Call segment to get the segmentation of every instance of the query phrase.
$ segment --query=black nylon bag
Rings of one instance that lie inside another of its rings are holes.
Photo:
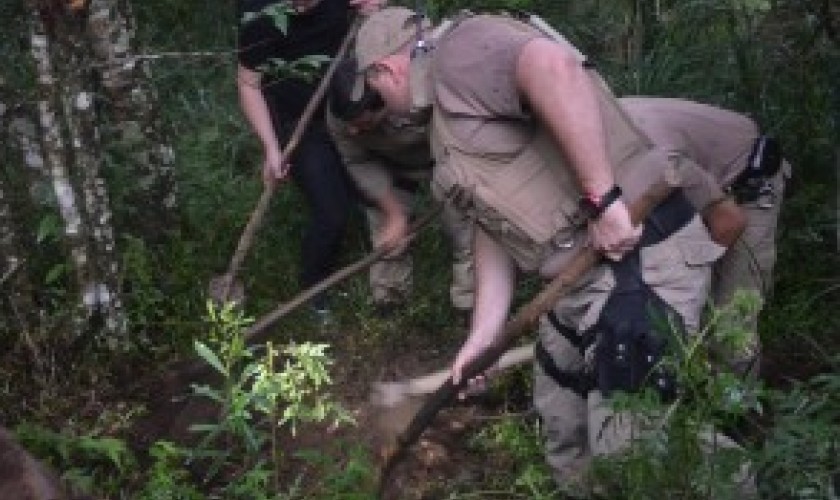
[[[638,262],[638,252],[613,265],[617,283],[604,306],[597,322],[589,332],[596,339],[595,364],[596,386],[607,397],[614,391],[636,392],[644,386],[653,387],[665,401],[673,400],[676,395],[676,382],[674,374],[659,364],[672,342],[676,340],[674,336],[685,336],[685,327],[680,315],[645,283],[641,280]]]

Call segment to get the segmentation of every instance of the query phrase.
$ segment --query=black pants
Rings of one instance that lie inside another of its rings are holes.
[[[324,279],[334,270],[343,237],[345,233],[352,207],[352,201],[350,183],[340,157],[323,123],[316,121],[310,125],[294,152],[291,159],[292,165],[291,174],[295,183],[302,192],[309,206],[310,216],[303,238],[301,252],[301,269],[300,282],[302,287],[306,288]]]

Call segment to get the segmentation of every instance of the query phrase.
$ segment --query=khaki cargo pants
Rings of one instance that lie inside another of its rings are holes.
[[[753,202],[740,205],[747,217],[747,225],[741,237],[713,267],[712,282],[712,297],[715,304],[719,306],[729,303],[737,290],[756,292],[763,304],[771,289],[776,255],[776,231],[783,198],[786,179],[790,176],[790,165],[785,161],[782,169],[771,181],[773,191],[772,195],[764,196]],[[760,341],[758,333],[758,313],[745,319],[745,327],[751,334],[742,349],[737,352],[725,353],[729,367],[736,373],[757,376],[760,368]]]
[[[470,310],[473,305],[474,286],[472,250],[472,225],[452,208],[446,205],[441,215],[444,229],[451,243],[452,251],[452,279],[450,287],[450,297],[453,307],[460,310]],[[412,285],[412,259],[409,250],[397,255],[379,260],[370,267],[369,278],[374,304],[385,304],[403,302],[408,298]],[[384,217],[377,207],[367,207],[366,212],[371,241],[384,225]],[[413,194],[406,190],[394,188],[407,213],[411,213]]]
[[[534,403],[542,419],[547,460],[558,483],[573,488],[583,485],[593,455],[614,453],[628,444],[635,424],[629,415],[614,413],[596,389],[583,397],[571,389],[561,386],[544,372],[539,363],[534,363]],[[644,280],[681,315],[689,332],[697,332],[702,310],[709,292],[712,264],[725,250],[711,241],[699,217],[695,217],[692,221],[665,240],[641,249],[640,261]],[[558,301],[554,310],[560,322],[578,332],[585,331],[595,323],[615,282],[611,269],[605,264],[592,270],[570,294]],[[576,347],[554,328],[547,319],[542,318],[539,333],[541,342],[559,369],[568,372],[578,372],[594,361],[583,357]],[[588,351],[586,358],[592,357]]]

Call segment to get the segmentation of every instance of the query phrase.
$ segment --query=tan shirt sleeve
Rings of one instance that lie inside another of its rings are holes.
[[[344,132],[342,125],[328,112],[327,121],[328,128],[348,172],[354,182],[365,195],[372,199],[379,198],[393,187],[393,176],[386,166],[380,159],[373,155],[362,145]]]

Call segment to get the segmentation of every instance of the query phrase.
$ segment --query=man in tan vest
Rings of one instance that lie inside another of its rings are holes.
[[[478,15],[459,20],[428,38],[410,9],[390,8],[371,15],[360,28],[355,51],[362,78],[382,96],[390,113],[407,116],[431,112],[431,145],[436,162],[433,177],[433,191],[475,221],[474,250],[476,273],[476,297],[470,333],[451,366],[453,379],[458,383],[464,365],[497,340],[510,311],[517,271],[535,273],[547,279],[555,277],[582,246],[589,244],[611,259],[591,270],[541,323],[536,352],[534,401],[543,421],[547,458],[559,483],[575,488],[584,478],[593,454],[612,453],[626,446],[633,433],[633,417],[614,412],[607,398],[615,390],[634,391],[649,380],[665,398],[673,396],[673,381],[666,372],[650,371],[662,353],[661,337],[654,335],[649,312],[667,316],[688,335],[696,333],[709,287],[712,263],[726,250],[711,239],[702,221],[679,189],[656,209],[642,226],[633,227],[627,207],[656,181],[675,182],[692,162],[676,162],[632,124],[605,85],[574,47],[544,31],[507,17]]]
[[[726,217],[714,219],[705,216],[714,239],[719,242],[726,237],[730,224],[745,216],[746,228],[736,242],[727,242],[728,250],[713,268],[712,297],[716,305],[729,304],[736,290],[755,292],[763,303],[772,286],[772,274],[776,257],[776,232],[786,179],[790,174],[790,166],[782,159],[779,148],[772,138],[762,135],[756,123],[747,116],[713,106],[681,99],[644,97],[626,97],[618,100],[635,123],[659,146],[696,162],[704,175],[684,189],[690,198],[710,200],[710,205],[700,208],[701,214],[709,213],[713,205],[728,200],[734,200],[740,209]],[[744,319],[750,334],[741,349],[727,355],[729,363],[736,373],[758,375],[760,362],[760,346],[756,315]],[[726,223],[724,227],[713,226],[715,221]]]
[[[406,234],[413,199],[421,184],[430,180],[433,162],[428,141],[428,124],[420,121],[388,114],[381,99],[372,89],[367,88],[364,95],[354,101],[351,97],[357,66],[354,58],[349,58],[340,64],[331,83],[327,125],[350,175],[368,202],[366,212],[372,240],[375,246],[393,248],[394,252],[371,266],[369,275],[374,304],[381,311],[388,312],[393,306],[406,302],[412,282],[412,264],[410,253],[399,247],[399,243]],[[451,303],[463,318],[468,315],[473,303],[473,286],[471,244],[472,232],[470,224],[450,207],[445,207],[442,216],[444,227],[452,243],[453,253],[452,281],[450,288]]]

